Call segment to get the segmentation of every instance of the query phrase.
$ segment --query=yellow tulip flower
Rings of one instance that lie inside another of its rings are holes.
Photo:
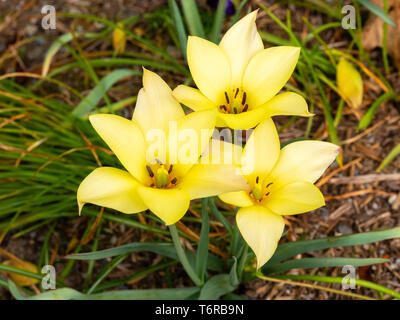
[[[339,147],[331,143],[318,141],[302,141],[291,143],[280,150],[280,146],[278,134],[272,120],[268,118],[256,127],[243,150],[242,157],[242,172],[250,187],[250,191],[242,191],[223,194],[218,197],[225,202],[240,207],[236,217],[238,227],[243,237],[252,249],[257,257],[257,269],[266,263],[274,253],[284,228],[284,220],[282,216],[302,213],[316,209],[324,205],[324,198],[319,189],[313,184],[322,174],[325,170],[335,159],[339,151]]]
[[[217,126],[235,129],[246,129],[253,128],[266,117],[277,115],[288,115],[313,116],[308,111],[307,104],[303,97],[295,93],[289,92],[277,94],[283,87],[289,79],[296,65],[300,52],[300,47],[280,46],[264,49],[263,43],[255,24],[257,11],[253,11],[239,21],[229,29],[218,45],[198,37],[193,36],[189,37],[187,49],[188,63],[193,79],[199,89],[180,85],[173,91],[173,95],[182,103],[195,111],[214,108],[218,110]]]
[[[126,213],[136,213],[149,209],[168,225],[176,223],[186,212],[191,199],[207,197],[248,188],[245,179],[236,171],[236,167],[217,164],[198,164],[199,157],[208,145],[215,123],[216,113],[213,109],[185,115],[179,103],[173,98],[171,89],[159,76],[154,73],[144,69],[143,80],[143,88],[139,91],[138,98],[132,121],[116,115],[102,114],[90,116],[89,120],[97,132],[115,154],[127,171],[110,167],[100,167],[91,172],[81,183],[77,192],[77,198],[80,211],[86,202],[114,209]],[[156,152],[151,152],[155,144],[152,139],[158,137],[158,133],[162,133],[161,149]],[[184,133],[194,133],[194,139],[187,139]],[[176,133],[172,132],[175,123]],[[160,150],[166,150],[164,156]],[[190,156],[186,157],[187,152]]]

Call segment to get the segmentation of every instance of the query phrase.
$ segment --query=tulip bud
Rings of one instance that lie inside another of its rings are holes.
[[[339,89],[345,97],[350,101],[351,107],[356,108],[360,107],[362,103],[363,93],[363,84],[361,76],[354,66],[345,59],[341,58],[339,63],[337,67],[337,84]]]
[[[113,46],[116,52],[121,53],[122,53],[125,51],[126,39],[126,35],[124,31],[122,29],[116,28],[113,33]],[[121,28],[124,26],[120,23],[118,23],[117,26]]]

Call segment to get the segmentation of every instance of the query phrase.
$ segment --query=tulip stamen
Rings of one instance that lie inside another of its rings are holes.
[[[220,105],[220,107],[219,108],[226,112],[227,112],[227,109],[225,105]]]
[[[241,104],[244,105],[245,105],[247,96],[246,92],[243,92],[242,100]]]
[[[224,92],[227,103],[228,104],[230,104],[230,102],[227,92],[226,91]]]
[[[239,88],[236,88],[236,91],[234,96],[235,100],[239,92]]]
[[[146,165],[146,168],[150,177],[153,178],[154,176],[154,174],[151,168],[149,167],[151,166]]]
[[[246,104],[243,109],[242,112],[246,112],[248,109],[248,104]]]
[[[172,163],[169,168],[168,173],[169,175],[172,171],[173,167]]]
[[[177,182],[177,178],[175,177],[170,181],[172,182],[170,183],[175,185]]]

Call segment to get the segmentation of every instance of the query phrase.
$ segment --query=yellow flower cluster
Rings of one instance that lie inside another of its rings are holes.
[[[198,89],[180,85],[172,91],[160,77],[151,71],[143,69],[143,87],[139,92],[132,121],[116,115],[100,114],[91,116],[90,121],[97,132],[118,158],[127,171],[109,167],[98,167],[84,179],[78,189],[77,196],[80,211],[86,202],[114,209],[127,214],[150,210],[168,225],[176,223],[188,211],[190,200],[218,195],[222,201],[240,207],[236,219],[240,232],[257,257],[257,268],[266,263],[274,253],[284,228],[284,220],[282,216],[302,213],[316,209],[324,205],[324,197],[314,183],[334,160],[339,151],[338,146],[327,142],[315,141],[301,141],[292,143],[281,149],[278,134],[271,116],[282,115],[313,116],[308,111],[307,103],[301,95],[291,92],[279,93],[290,77],[296,65],[300,52],[300,48],[284,46],[265,49],[255,23],[257,12],[253,11],[229,29],[218,45],[197,37],[189,37],[187,53],[189,67],[194,81]],[[213,140],[212,134],[215,127],[225,127],[242,130],[255,128],[243,149],[239,146]],[[180,103],[192,109],[192,113],[185,115]],[[208,153],[208,161],[202,161]]]

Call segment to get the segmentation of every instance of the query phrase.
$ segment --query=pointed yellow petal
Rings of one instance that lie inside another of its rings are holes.
[[[146,205],[142,201],[137,193],[137,189],[140,183],[131,176],[128,172],[118,169],[110,167],[100,167],[91,172],[81,183],[77,192],[77,198],[80,210],[85,203],[90,203],[114,209],[124,213],[135,213],[143,211],[147,209]]]
[[[317,180],[335,159],[341,149],[336,145],[331,143],[319,141],[300,141],[298,142],[294,142],[284,147],[281,151],[279,159],[271,174],[269,179],[274,182],[274,187],[283,186],[289,183],[303,181],[313,183]]]
[[[272,192],[263,204],[273,212],[282,215],[289,215],[298,214],[314,210],[325,205],[324,197],[318,188],[309,182],[295,182],[284,186],[278,190]]]
[[[251,206],[249,207],[245,207],[240,209],[237,214],[236,219],[238,227],[244,239],[254,252],[257,258],[257,270],[262,266],[271,258],[275,251],[284,229],[284,220],[281,216],[274,213],[262,206]]]
[[[189,196],[185,191],[178,189],[158,189],[140,186],[138,189],[139,194],[143,201],[154,214],[155,214],[168,225],[174,224],[182,218],[188,209],[190,201]]]
[[[116,115],[106,114],[97,114],[89,117],[90,122],[102,139],[103,139],[118,158],[124,167],[138,180],[143,183],[150,183],[150,178],[146,170],[146,164],[145,157],[146,148],[143,134],[139,127],[135,122]]]
[[[263,43],[261,38],[257,31],[257,27],[255,23],[257,15],[257,10],[247,15],[230,28],[226,33],[219,44],[220,48],[224,51],[230,63],[232,74],[232,82],[234,87],[241,87],[242,79],[245,70],[251,58],[258,52],[264,49]]]
[[[229,204],[240,207],[246,207],[254,205],[253,201],[250,197],[248,192],[244,191],[239,191],[237,192],[233,192],[222,194],[218,196],[221,200]]]
[[[261,180],[270,173],[278,158],[280,153],[280,144],[278,134],[275,126],[271,118],[267,118],[256,127],[248,140],[244,149],[242,161],[243,163],[242,170],[250,186],[253,187],[257,176],[259,176]]]
[[[313,114],[309,113],[307,103],[304,98],[300,95],[296,93],[290,92],[284,92],[286,93],[279,94],[274,97],[261,107],[261,108],[265,109],[267,116],[284,115],[292,115],[308,117],[313,116]]]
[[[206,97],[218,105],[225,102],[224,92],[229,90],[231,86],[231,73],[229,63],[225,54],[218,46],[211,42],[195,36],[189,36],[187,50],[188,63],[193,79],[197,86]]]
[[[200,164],[223,164],[230,165],[232,164],[240,168],[241,164],[242,152],[243,150],[241,146],[229,142],[221,141],[219,136],[213,136],[208,145],[206,149],[203,153],[200,160]]]
[[[279,46],[262,50],[251,59],[248,66],[247,66],[243,80],[243,90],[247,93],[248,103],[251,108],[255,108],[265,103],[279,92],[289,79],[296,65],[300,52],[300,48],[285,46]]]
[[[137,121],[144,133],[146,135],[149,130],[154,129],[160,129],[167,133],[169,126],[169,121],[178,120],[184,117],[184,113],[181,106],[172,95],[172,91],[166,83],[156,74],[144,68],[143,71],[143,87],[139,92],[138,97],[133,116],[133,119]]]
[[[199,111],[200,110],[216,108],[216,105],[201,93],[200,90],[184,85],[180,85],[173,90],[173,96],[181,103],[185,105],[195,111]]]
[[[218,117],[226,125],[222,125],[237,130],[246,130],[254,127],[258,124],[265,118],[266,114],[266,108],[256,108],[243,113],[235,114],[227,114],[218,112]]]
[[[236,166],[224,164],[195,164],[190,170],[184,178],[179,187],[186,191],[189,195],[190,199],[194,199],[215,196],[224,193],[244,190],[248,190],[249,188],[245,180]]]
[[[178,122],[177,129],[177,135],[171,134],[168,139],[169,151],[173,150],[176,145],[174,152],[170,152],[169,159],[169,163],[174,163],[174,171],[178,177],[184,176],[189,170],[193,164],[197,163],[201,155],[208,145],[214,128],[217,114],[216,109],[211,109],[209,110],[197,111],[185,116],[185,117]]]
[[[339,63],[337,67],[337,84],[340,90],[347,99],[349,99],[353,108],[357,108],[361,106],[363,97],[363,82],[360,74],[354,66],[345,59],[341,58]]]

